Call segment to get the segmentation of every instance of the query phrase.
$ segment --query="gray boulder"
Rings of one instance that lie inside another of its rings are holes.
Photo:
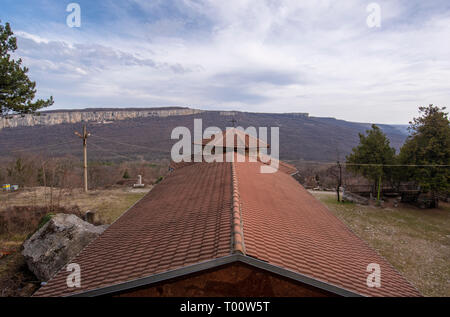
[[[32,235],[29,239],[24,242],[22,254],[25,259],[29,269],[42,281],[47,281],[51,278],[65,265],[71,260],[88,244],[97,237],[105,230],[105,226],[95,226],[81,219],[74,215],[64,214],[57,214],[50,219],[47,223]]]

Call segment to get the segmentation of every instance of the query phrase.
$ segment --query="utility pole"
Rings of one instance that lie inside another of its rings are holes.
[[[88,185],[87,166],[87,139],[90,135],[91,134],[87,133],[87,128],[85,123],[83,126],[83,130],[82,134],[75,132],[76,135],[80,137],[83,141],[83,145],[84,163],[84,191],[87,192],[88,192]]]
[[[339,203],[340,201],[340,188],[342,185],[342,167],[340,161],[337,161],[337,163],[339,170],[339,177],[337,189],[337,199]]]

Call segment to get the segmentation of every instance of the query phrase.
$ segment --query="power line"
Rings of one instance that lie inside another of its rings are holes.
[[[130,158],[132,157],[125,156],[113,151],[103,148],[95,144],[91,142],[92,143],[90,143],[93,147],[98,149],[104,152],[106,152],[114,154],[114,156],[118,157],[122,157],[122,158],[134,160],[136,158]]]
[[[421,165],[419,164],[410,164],[406,165],[398,164],[368,164],[358,163],[360,164],[354,163],[344,163],[345,165],[350,166],[369,166],[388,167],[450,167],[450,165],[446,165],[428,164]]]
[[[113,140],[108,138],[97,136],[99,135],[94,135],[95,138],[102,139],[102,140],[114,143],[125,146],[133,147],[148,150],[146,151],[151,151],[154,153],[162,153],[165,155],[169,152],[167,151],[162,150],[159,148],[157,149],[146,146],[139,145],[127,143],[122,142]],[[121,156],[120,154],[116,153],[117,155]],[[109,151],[113,153],[115,152]],[[135,158],[130,158],[133,159]]]
[[[67,142],[61,143],[48,145],[44,146],[37,147],[31,148],[22,149],[14,150],[9,150],[12,152],[22,152],[38,150],[42,149],[46,149],[52,147],[64,145],[74,143],[77,141],[69,141]]]
[[[97,135],[94,136],[97,138],[102,139],[106,141],[111,142],[122,145],[135,147],[144,149],[149,150],[154,150],[150,147],[144,146],[131,144],[129,143],[125,143],[117,141],[107,138],[101,137]]]
[[[387,164],[365,163],[346,163],[344,162],[340,165],[349,166],[360,166],[387,167],[428,167],[432,168],[433,167],[438,168],[440,167],[445,168],[450,167],[450,165],[428,164]],[[117,141],[107,138],[96,135],[90,135],[96,138],[122,145],[127,146],[139,148],[149,150],[155,150],[150,147],[121,142]],[[46,149],[51,147],[74,143],[75,141],[66,142],[55,144],[32,148],[17,150],[11,150],[11,152],[20,152],[37,150],[42,149]],[[124,158],[129,159],[135,159],[110,150],[105,149],[93,143],[93,146],[104,152],[109,152],[115,154],[115,156]],[[335,162],[309,161],[305,161],[300,164],[305,164],[328,165],[330,166],[338,164]]]
[[[387,164],[365,163],[347,163],[343,162],[345,163],[340,163],[341,165],[350,166],[365,166],[384,167],[450,167],[450,165],[428,164]],[[307,162],[302,162],[299,164],[307,164],[326,165],[336,165],[339,163],[335,162],[330,162],[310,161],[305,161]]]

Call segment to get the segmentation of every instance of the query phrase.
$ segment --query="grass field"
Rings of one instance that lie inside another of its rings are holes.
[[[322,202],[357,235],[383,256],[415,286],[424,296],[450,296],[450,204],[442,203],[439,209],[420,209],[413,206],[400,204],[399,208],[380,208],[369,206],[363,206],[350,203],[338,203],[334,194],[316,193],[311,193]]]

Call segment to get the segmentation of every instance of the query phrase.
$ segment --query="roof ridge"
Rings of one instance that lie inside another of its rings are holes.
[[[232,184],[233,188],[232,193],[232,203],[233,201],[232,210],[232,253],[240,253],[245,255],[245,246],[244,239],[243,226],[241,214],[240,199],[239,191],[237,174],[234,161],[232,164]]]

